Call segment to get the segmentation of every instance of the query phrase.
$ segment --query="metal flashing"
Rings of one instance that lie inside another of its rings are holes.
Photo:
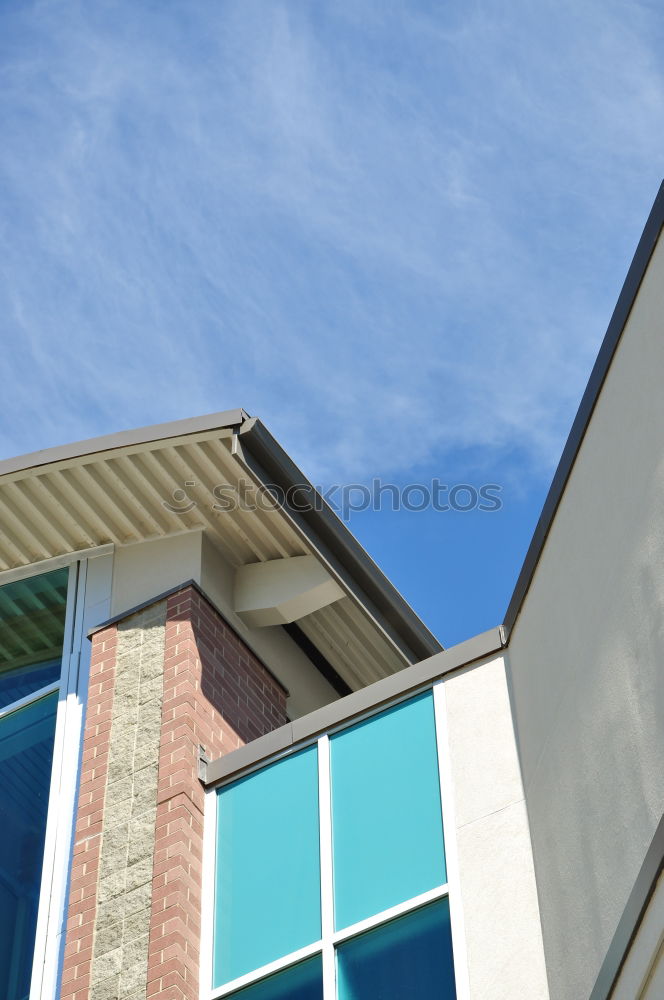
[[[494,628],[463,642],[312,712],[220,758],[215,759],[207,765],[205,784],[209,787],[256,767],[268,758],[314,738],[330,728],[340,725],[417,690],[447,674],[502,651],[505,645],[501,628]]]
[[[328,504],[319,496],[320,503],[308,510],[296,511],[290,508],[285,512],[306,538],[333,568],[350,593],[356,593],[359,586],[362,592],[361,601],[384,627],[387,634],[401,649],[407,661],[412,663],[439,652],[444,649]],[[274,485],[286,492],[299,485],[313,492],[314,487],[258,418],[251,418],[240,427],[236,435],[237,443],[234,449],[236,456],[246,467],[248,472],[265,485]]]
[[[94,438],[41,450],[23,455],[0,460],[0,477],[9,474],[73,459],[130,446],[139,445],[208,431],[236,427],[249,417],[241,407],[212,414],[122,431]]]
[[[545,501],[504,618],[504,627],[508,636],[516,622],[533,578],[555,516],[602,388],[652,255],[664,224],[664,180],[660,187],[641,236],[576,415]]]
[[[589,1000],[609,1000],[612,993],[657,883],[658,879],[664,868],[664,816],[662,816],[653,837],[606,954]]]

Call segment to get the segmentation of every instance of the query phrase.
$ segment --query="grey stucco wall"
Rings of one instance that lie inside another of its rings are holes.
[[[511,637],[508,660],[512,702],[534,854],[551,1000],[582,1000],[589,995],[664,807],[664,334],[664,240],[660,238],[599,399],[528,594]]]

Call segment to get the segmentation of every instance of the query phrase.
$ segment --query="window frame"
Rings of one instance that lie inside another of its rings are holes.
[[[317,955],[322,955],[323,981],[323,1000],[337,1000],[337,967],[336,950],[338,945],[443,898],[449,898],[451,929],[457,1000],[469,1000],[470,994],[464,924],[460,893],[453,786],[450,760],[445,695],[445,678],[424,685],[345,720],[316,736],[297,743],[206,789],[204,819],[203,860],[202,932],[200,958],[200,1000],[223,1000],[240,990]],[[334,905],[330,737],[428,691],[432,694],[447,876],[447,882],[353,924],[335,931],[334,924]],[[212,987],[213,976],[214,920],[217,829],[217,790],[312,745],[317,745],[320,835],[321,920],[322,932],[321,939],[218,987]]]
[[[112,555],[113,545],[69,554],[0,573],[0,587],[21,580],[33,579],[58,569],[68,568],[67,594],[60,674],[59,679],[3,707],[0,711],[0,718],[4,718],[50,694],[58,694],[40,889],[29,996],[29,1000],[55,1000],[59,993],[64,953],[66,920],[76,808],[78,797],[83,731],[89,674],[90,650],[83,642],[89,602],[89,565],[98,557]],[[107,581],[101,584],[105,599],[110,599],[110,572]]]

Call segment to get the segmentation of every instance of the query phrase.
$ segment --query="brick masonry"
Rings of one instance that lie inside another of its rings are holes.
[[[93,637],[89,702],[86,719],[81,784],[75,840],[61,1000],[129,1000],[158,996],[164,1000],[198,1000],[204,792],[197,773],[199,744],[212,756],[222,755],[286,722],[286,693],[203,596],[191,586]]]
[[[156,839],[147,995],[165,1000],[198,1000],[200,949],[204,791],[197,777],[199,744],[214,758],[274,729],[286,722],[286,692],[197,590],[191,586],[169,598],[166,621],[164,690],[156,829]]]

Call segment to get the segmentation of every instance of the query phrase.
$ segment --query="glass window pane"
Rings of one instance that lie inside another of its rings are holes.
[[[7,1000],[23,1000],[29,993],[42,865],[58,694],[54,693],[0,720],[0,872],[0,995]]]
[[[448,899],[443,899],[339,945],[337,953],[338,994],[339,1000],[451,1000],[456,997],[455,986]]]
[[[321,934],[317,747],[310,747],[219,790],[218,797],[217,862],[214,943],[214,985],[221,985],[318,940]]]
[[[433,702],[431,693],[426,693],[334,735],[331,739],[331,761],[334,863],[335,927],[340,929],[446,882],[446,877]]]
[[[64,568],[50,573],[0,586],[0,707],[5,706],[59,679],[65,622],[68,575],[68,569]]]
[[[323,1000],[322,969],[322,960],[318,957],[279,973],[231,995],[230,1000]]]

